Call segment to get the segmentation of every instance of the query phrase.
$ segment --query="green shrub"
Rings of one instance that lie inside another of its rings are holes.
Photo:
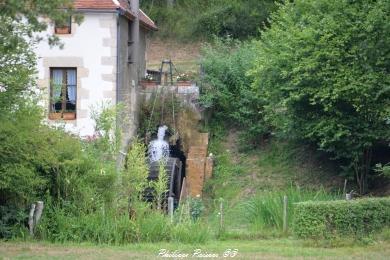
[[[189,200],[190,214],[192,218],[192,219],[196,221],[202,214],[205,208],[204,209],[204,205],[202,199],[199,197],[191,198],[190,196]]]
[[[251,199],[244,204],[242,210],[247,221],[256,229],[271,229],[275,228],[278,230],[282,230],[283,224],[283,198],[286,194],[288,198],[288,223],[291,224],[294,218],[294,213],[295,203],[311,200],[318,201],[326,201],[335,199],[338,195],[331,194],[322,189],[318,191],[302,190],[301,189],[292,187],[286,191],[277,191],[271,192],[257,196]]]
[[[0,238],[6,239],[10,239],[21,233],[19,231],[25,227],[24,223],[27,217],[27,212],[24,210],[6,206],[0,206]]]
[[[115,164],[112,160],[103,160],[110,151],[107,147],[97,145],[100,140],[82,142],[76,137],[64,132],[62,128],[55,129],[42,123],[42,111],[37,107],[27,103],[20,105],[18,110],[0,115],[0,166],[0,238],[9,238],[23,235],[20,230],[26,230],[27,216],[30,204],[38,200],[42,200],[46,203],[44,212],[53,207],[65,207],[67,215],[76,217],[96,213],[103,205],[108,209],[113,206],[117,188],[114,184],[116,179]],[[55,226],[54,215],[48,214],[50,223]],[[46,232],[52,232],[51,228]]]
[[[349,201],[313,202],[313,201],[298,203],[295,205],[293,229],[295,234],[299,237],[306,238],[330,238],[340,236],[359,236],[366,235],[379,230],[390,225],[390,198],[368,198]]]
[[[265,101],[262,95],[252,89],[251,85],[254,81],[253,77],[247,75],[247,71],[252,68],[255,57],[255,52],[254,45],[250,43],[243,43],[229,38],[227,39],[216,39],[212,45],[205,46],[202,50],[202,56],[201,63],[204,73],[202,81],[200,98],[202,105],[212,111],[214,119],[221,121],[227,122],[232,126],[236,127],[241,130],[242,145],[247,146],[244,148],[249,148],[260,143],[263,136],[269,132],[268,124],[264,121],[263,110],[263,105]]]
[[[23,207],[36,199],[41,198],[48,190],[50,195],[57,199],[61,198],[67,200],[75,199],[80,200],[79,192],[84,188],[80,186],[90,172],[95,172],[101,174],[100,169],[96,169],[95,164],[95,158],[84,152],[83,146],[78,138],[66,133],[61,129],[53,129],[41,123],[40,111],[37,107],[31,106],[14,113],[3,119],[0,129],[0,204],[5,204]]]

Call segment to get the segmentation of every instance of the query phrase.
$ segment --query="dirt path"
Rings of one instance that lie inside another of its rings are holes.
[[[151,38],[149,44],[148,42],[146,59],[147,61],[147,67],[153,69],[158,69],[161,65],[161,60],[171,59],[177,68],[178,70],[186,72],[191,71],[197,71],[198,69],[197,64],[200,56],[201,42],[185,43],[181,43],[167,39]]]
[[[283,177],[276,174],[270,174],[264,169],[264,165],[260,164],[261,153],[260,151],[256,151],[252,153],[244,153],[239,151],[240,142],[239,137],[239,132],[231,128],[228,133],[224,142],[223,141],[223,146],[226,151],[229,155],[234,165],[238,165],[243,172],[237,176],[237,182],[241,183],[245,183],[244,187],[238,195],[237,199],[253,195],[260,189],[270,187],[285,186],[285,181]]]
[[[233,161],[235,164],[241,163],[241,158],[238,149],[238,134],[236,130],[232,129],[230,129],[228,134],[226,140],[223,144],[227,152],[230,154]]]
[[[0,246],[0,259],[9,259],[20,258],[29,259],[33,258],[38,259],[114,259],[150,259],[151,255],[140,252],[136,252],[119,250],[115,250],[108,248],[96,248],[69,246],[53,245],[49,244],[31,243],[21,244],[7,243]]]

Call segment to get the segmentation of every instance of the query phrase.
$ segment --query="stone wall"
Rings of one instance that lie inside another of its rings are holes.
[[[213,159],[207,156],[209,133],[197,133],[192,136],[192,141],[189,145],[189,151],[187,156],[186,165],[186,179],[188,194],[193,197],[202,196],[203,188],[206,180],[210,178],[212,174],[213,166]]]
[[[46,110],[47,114],[46,120],[50,124],[55,124],[64,125],[66,130],[83,137],[93,135],[94,133],[94,121],[91,116],[93,110],[98,108],[103,103],[108,103],[115,104],[116,90],[116,49],[117,45],[116,38],[117,31],[116,20],[116,15],[113,13],[84,13],[84,21],[79,25],[73,21],[71,25],[71,34],[57,34],[65,48],[51,47],[46,40],[39,42],[35,48],[35,52],[37,56],[37,82],[41,92],[42,100],[38,103]],[[50,84],[50,68],[74,68],[77,72],[76,119],[62,121],[52,120],[49,119]],[[49,23],[48,28],[43,32],[36,35],[44,38],[54,33],[54,23]]]

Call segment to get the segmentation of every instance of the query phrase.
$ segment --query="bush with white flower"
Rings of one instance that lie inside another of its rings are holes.
[[[189,74],[187,73],[181,73],[177,75],[176,78],[177,81],[189,81],[191,78]]]
[[[154,75],[149,74],[145,74],[145,75],[142,79],[142,80],[147,81],[155,81],[154,77],[152,76]]]

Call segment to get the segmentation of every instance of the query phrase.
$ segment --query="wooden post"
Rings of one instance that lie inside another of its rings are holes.
[[[30,235],[33,236],[34,234],[34,214],[36,206],[34,202],[32,205],[31,203],[31,208],[29,214],[28,222]]]
[[[224,210],[223,207],[223,201],[221,198],[220,203],[220,230],[222,231],[224,227],[224,223],[223,216],[224,212],[222,211]]]
[[[286,235],[288,227],[287,220],[288,220],[287,216],[287,212],[288,200],[287,196],[284,196],[283,201],[283,231]]]
[[[35,203],[31,204],[31,206],[29,214],[28,222],[30,235],[33,236],[34,236],[34,230],[40,219],[43,211],[44,205],[42,201],[38,201]]]
[[[168,197],[168,211],[170,218],[172,224],[173,222],[173,214],[174,202],[174,198],[172,197]]]
[[[186,177],[184,177],[182,183],[181,191],[180,194],[179,203],[183,202],[182,201],[184,202],[187,197],[188,193],[187,195],[187,190]]]
[[[343,190],[343,194],[345,195],[346,194],[347,180],[346,178],[345,180]]]
[[[43,211],[44,205],[42,201],[37,201],[36,204],[36,209],[34,213],[34,227],[38,224],[41,217]]]

